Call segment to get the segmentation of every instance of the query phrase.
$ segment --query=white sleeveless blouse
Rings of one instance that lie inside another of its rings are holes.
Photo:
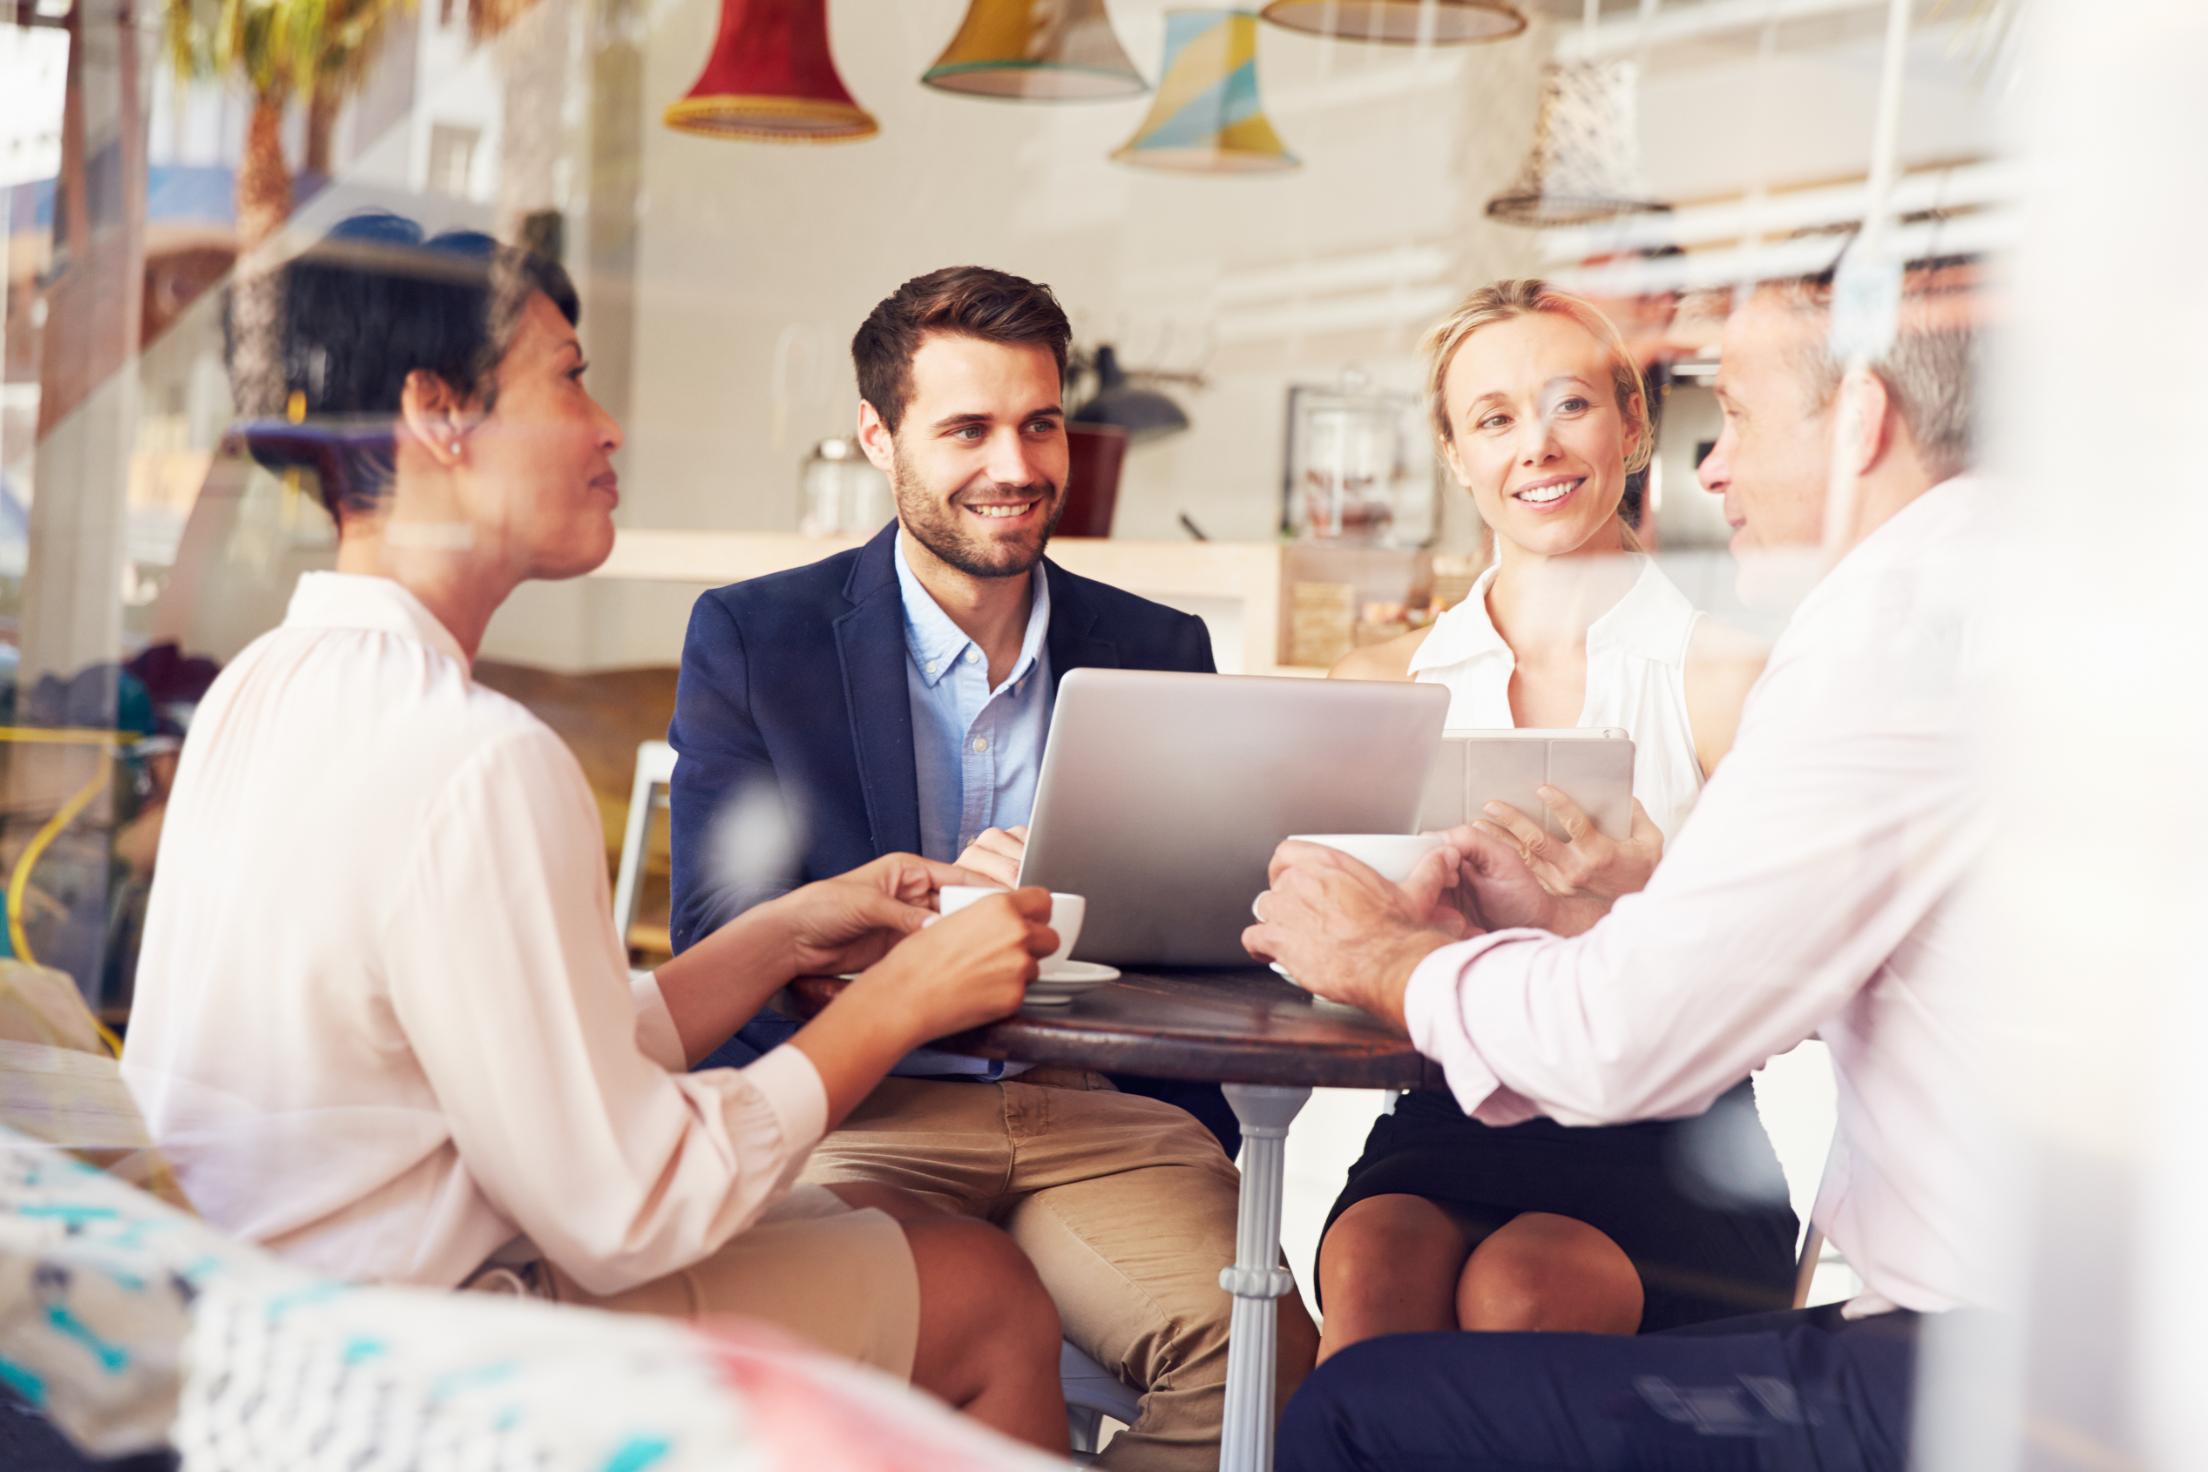
[[[1684,680],[1687,647],[1701,614],[1649,558],[1640,555],[1641,572],[1626,594],[1588,628],[1586,693],[1576,726],[1624,729],[1635,741],[1634,794],[1669,841],[1676,835],[1704,784],[1689,717]],[[1408,665],[1413,680],[1445,686],[1452,694],[1446,724],[1450,728],[1510,728],[1516,725],[1507,694],[1516,658],[1492,622],[1485,599],[1498,569],[1492,565],[1477,581],[1464,601],[1439,617]]]

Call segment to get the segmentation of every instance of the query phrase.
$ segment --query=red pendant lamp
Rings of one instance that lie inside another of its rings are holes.
[[[669,127],[706,136],[776,142],[826,142],[865,138],[879,132],[877,121],[855,102],[837,73],[830,50],[825,0],[723,0],[718,33],[704,69],[687,95],[667,108],[663,119]]]

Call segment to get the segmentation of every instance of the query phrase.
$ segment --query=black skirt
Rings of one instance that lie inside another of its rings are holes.
[[[1797,1225],[1782,1172],[1756,1111],[1752,1086],[1744,1080],[1698,1118],[1600,1127],[1568,1127],[1544,1118],[1501,1128],[1472,1120],[1447,1093],[1410,1092],[1376,1122],[1326,1225],[1360,1199],[1403,1193],[1436,1201],[1467,1217],[1482,1236],[1524,1212],[1546,1212],[1584,1221],[1614,1240],[1634,1263],[1645,1293],[1641,1330],[1658,1331],[1730,1316],[1780,1310],[1792,1306]]]

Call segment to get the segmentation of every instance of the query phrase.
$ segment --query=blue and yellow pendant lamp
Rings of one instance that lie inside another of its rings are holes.
[[[1497,41],[1524,31],[1525,16],[1505,0],[1274,0],[1262,10],[1169,10],[1164,67],[1151,110],[1134,137],[1112,155],[1117,161],[1146,167],[1205,173],[1275,173],[1301,166],[1264,113],[1257,77],[1257,28],[1260,20],[1294,31],[1337,39],[1409,44],[1450,45]]]
[[[1257,11],[1234,9],[1168,10],[1162,74],[1149,112],[1133,137],[1111,155],[1117,161],[1141,167],[1184,172],[1217,173],[1276,172],[1300,167],[1264,112],[1257,79]]]

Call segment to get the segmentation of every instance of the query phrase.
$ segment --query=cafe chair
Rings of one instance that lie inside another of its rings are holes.
[[[676,758],[675,750],[663,740],[648,740],[638,744],[636,766],[613,899],[614,920],[625,952],[629,946],[638,908],[653,815],[668,808],[668,790]]]
[[[1071,1448],[1077,1458],[1091,1458],[1100,1448],[1103,1418],[1108,1417],[1128,1425],[1137,1417],[1139,1394],[1069,1341],[1061,1345],[1060,1372],[1067,1409]]]
[[[1823,1042],[1811,1041],[1757,1070],[1754,1084],[1758,1110],[1788,1183],[1790,1199],[1800,1221],[1793,1308],[1806,1308],[1819,1293],[1819,1270],[1830,1269],[1822,1289],[1823,1297],[1845,1296],[1861,1288],[1851,1268],[1810,1219],[1814,1205],[1821,1197],[1830,1173],[1837,1125],[1833,1075]]]

